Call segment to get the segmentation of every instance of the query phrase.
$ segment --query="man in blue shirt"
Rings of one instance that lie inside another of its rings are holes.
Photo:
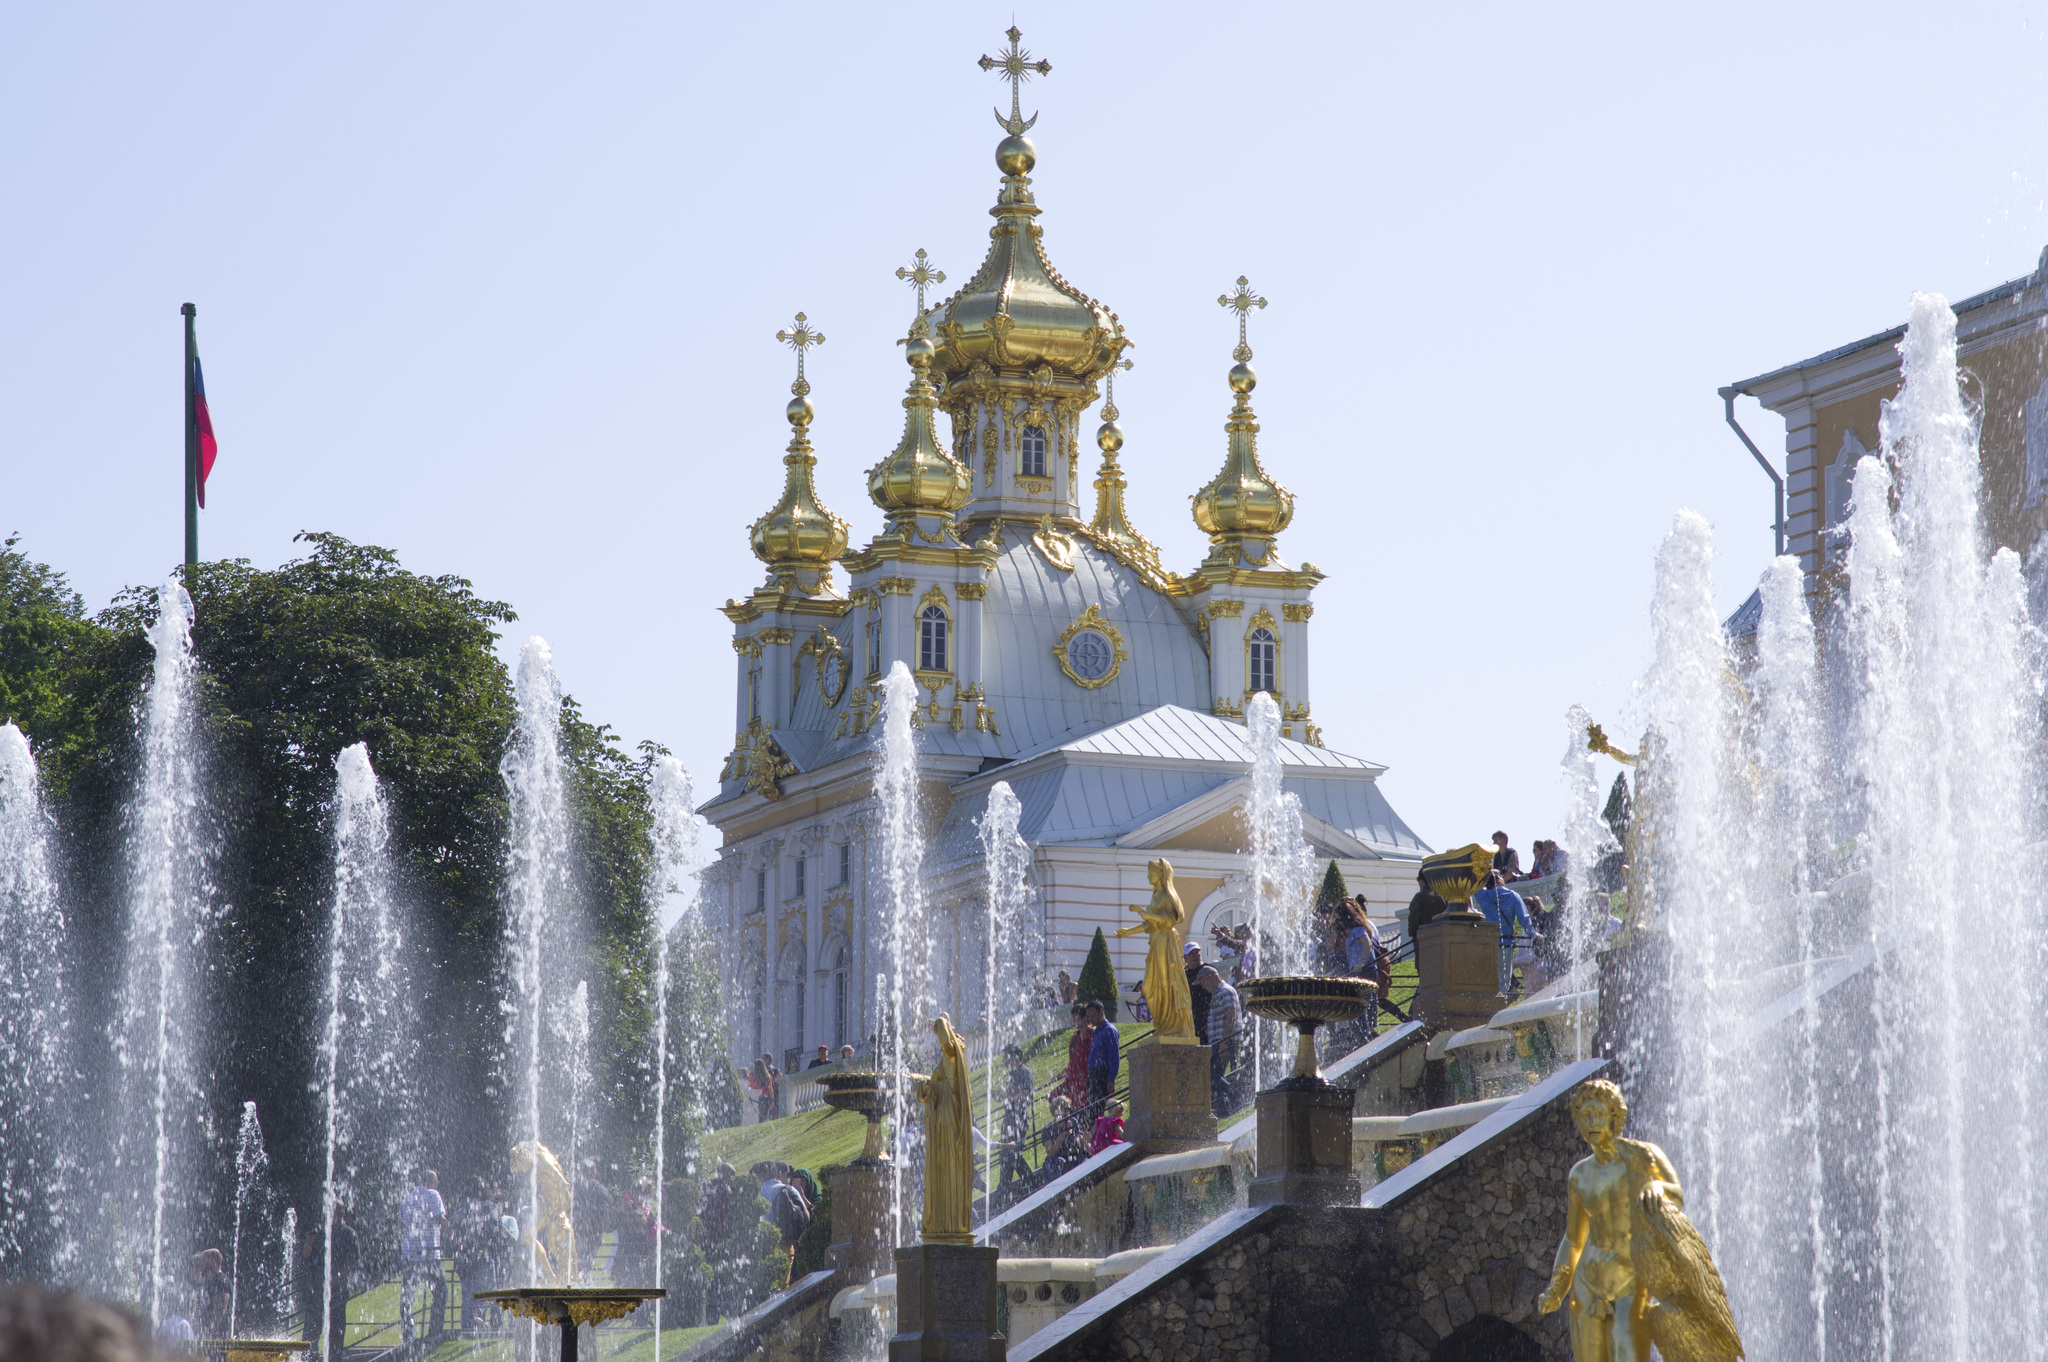
[[[1087,1004],[1086,1020],[1095,1028],[1088,1053],[1087,1084],[1090,1105],[1101,1102],[1113,1092],[1120,1065],[1120,1041],[1117,1026],[1107,1021],[1105,1005],[1099,1000],[1090,1000]]]
[[[1510,994],[1517,937],[1529,938],[1533,933],[1525,905],[1519,895],[1505,886],[1501,871],[1490,871],[1488,886],[1473,895],[1473,907],[1500,928],[1499,991],[1504,997]]]

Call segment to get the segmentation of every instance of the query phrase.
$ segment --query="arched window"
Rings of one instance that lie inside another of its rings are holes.
[[[801,1061],[806,1029],[806,992],[802,946],[793,943],[782,955],[778,968],[779,1020],[779,1039],[783,1048],[785,1072],[793,1071],[794,1065],[787,1061],[792,1054]]]
[[[949,620],[944,609],[935,603],[925,607],[920,613],[919,670],[943,673],[948,670],[948,638]]]
[[[1047,438],[1043,428],[1036,426],[1025,426],[1021,433],[1021,449],[1020,472],[1022,476],[1047,477]]]
[[[882,628],[879,610],[872,610],[869,615],[868,626],[868,673],[870,677],[877,676],[881,673],[882,643]]]
[[[832,966],[833,1012],[833,1043],[835,1047],[846,1045],[849,1028],[850,976],[850,952],[843,940],[837,947]]]
[[[1274,634],[1268,629],[1262,627],[1253,630],[1248,637],[1249,655],[1249,691],[1277,693],[1277,645]]]

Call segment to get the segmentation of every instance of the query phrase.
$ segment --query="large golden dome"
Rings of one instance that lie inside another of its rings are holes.
[[[1126,343],[1116,315],[1065,280],[1045,257],[1028,175],[1035,162],[1035,149],[1030,140],[1015,131],[998,145],[996,160],[1005,174],[998,201],[992,210],[991,248],[974,278],[933,312],[939,346],[937,368],[950,379],[962,377],[979,362],[998,370],[1035,370],[1048,365],[1058,374],[1085,383],[1101,373]]]

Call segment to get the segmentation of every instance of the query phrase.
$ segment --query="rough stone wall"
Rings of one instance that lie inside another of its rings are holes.
[[[1219,1247],[1106,1321],[1103,1326],[1058,1353],[1061,1358],[1084,1362],[1267,1362],[1275,1355],[1266,1337],[1266,1317],[1270,1299],[1266,1258],[1274,1243],[1272,1234],[1254,1232]]]
[[[1395,1362],[1425,1362],[1438,1343],[1477,1315],[1493,1315],[1512,1324],[1541,1343],[1545,1356],[1567,1362],[1570,1357],[1563,1312],[1539,1317],[1534,1305],[1546,1284],[1565,1222],[1566,1178],[1572,1165],[1586,1153],[1562,1101],[1556,1101],[1492,1147],[1461,1160],[1456,1168],[1382,1212],[1386,1228],[1378,1249],[1375,1330],[1381,1354]]]

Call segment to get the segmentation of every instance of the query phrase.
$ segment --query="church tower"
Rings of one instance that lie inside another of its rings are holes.
[[[1293,520],[1294,497],[1262,469],[1257,450],[1258,422],[1249,400],[1257,382],[1247,337],[1248,314],[1267,305],[1240,275],[1233,290],[1217,302],[1236,313],[1240,334],[1227,380],[1235,401],[1224,425],[1229,444],[1219,473],[1193,497],[1194,522],[1210,539],[1211,551],[1185,584],[1196,605],[1197,626],[1207,633],[1214,714],[1240,720],[1253,693],[1270,692],[1281,709],[1282,735],[1321,746],[1321,733],[1310,717],[1307,624],[1314,610],[1308,596],[1324,575],[1310,563],[1292,570],[1277,555],[1277,536]]]

